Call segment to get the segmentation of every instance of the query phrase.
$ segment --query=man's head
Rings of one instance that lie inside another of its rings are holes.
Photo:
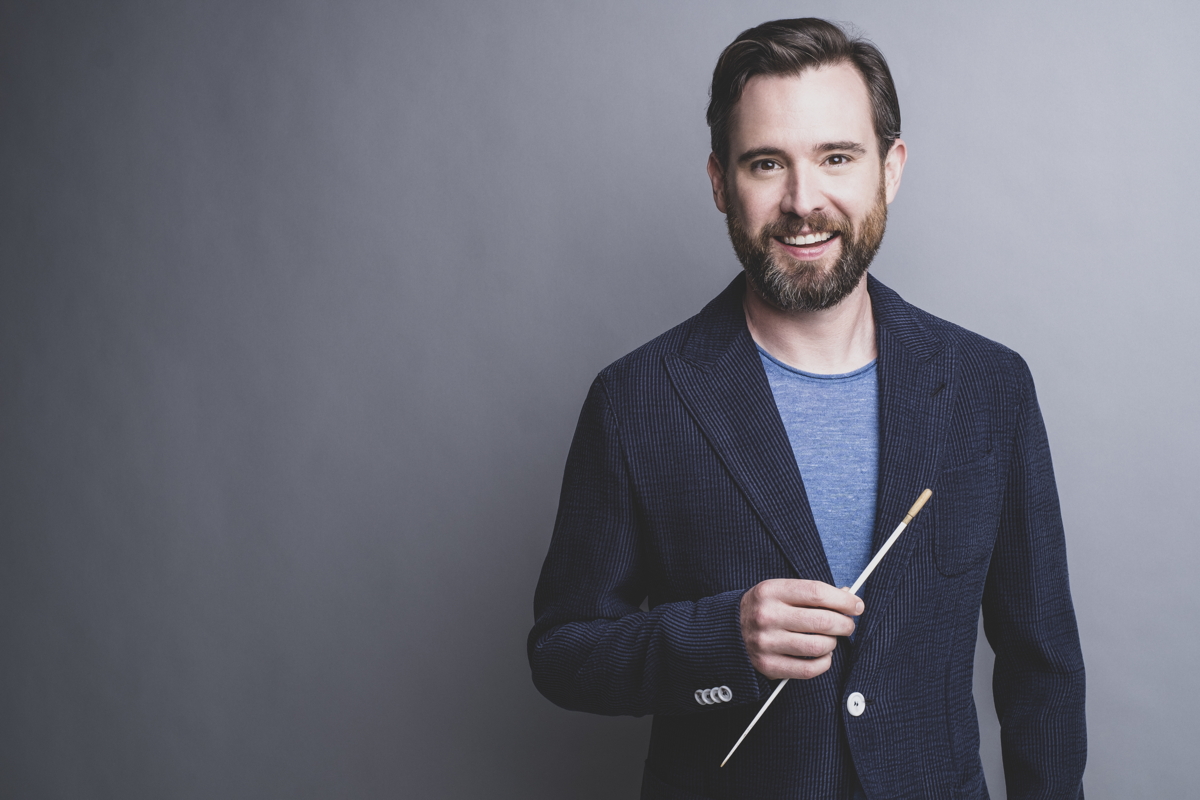
[[[723,52],[714,74],[708,118],[712,129],[713,150],[708,167],[717,206],[726,215],[731,239],[755,292],[772,305],[787,311],[823,309],[837,304],[858,286],[883,237],[887,204],[894,198],[907,152],[899,137],[899,110],[886,62],[872,44],[848,39],[839,28],[821,20],[802,19],[768,23],[745,32]]]

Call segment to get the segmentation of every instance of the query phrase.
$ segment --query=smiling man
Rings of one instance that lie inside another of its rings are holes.
[[[986,798],[972,691],[973,654],[979,609],[996,656],[994,683],[1009,797],[1080,798],[1085,751],[1083,666],[1068,585],[1063,535],[1046,437],[1028,369],[1013,351],[914,308],[867,274],[906,163],[898,102],[886,62],[875,47],[820,19],[770,22],[742,33],[721,55],[714,73],[708,117],[713,139],[707,174],[743,272],[698,315],[604,369],[591,386],[568,458],[554,535],[537,590],[529,656],[537,688],[561,706],[602,714],[655,715],[642,798]],[[845,591],[924,487],[934,496],[856,597]],[[793,679],[725,768],[717,766],[780,678]]]

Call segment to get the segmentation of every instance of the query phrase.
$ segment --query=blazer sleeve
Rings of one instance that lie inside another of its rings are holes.
[[[602,378],[596,378],[586,399],[568,457],[554,532],[535,595],[535,623],[528,640],[528,655],[536,688],[552,702],[569,709],[612,715],[691,713],[759,701],[766,683],[751,666],[740,631],[740,602],[744,589],[690,601],[664,603],[646,611],[640,607],[651,586],[636,497],[615,414]],[[733,696],[729,702],[707,705],[696,701],[697,690],[728,686]]]
[[[987,579],[983,602],[985,633],[996,655],[993,677],[994,698],[1000,725],[1007,792],[1010,798],[1082,798],[1082,775],[1086,758],[1083,662],[1068,581],[1064,534],[1047,438],[1028,367],[1018,356],[1021,402],[1003,504],[1000,528]]]

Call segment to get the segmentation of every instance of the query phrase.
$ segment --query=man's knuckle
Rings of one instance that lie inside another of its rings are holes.
[[[751,624],[754,628],[759,630],[771,627],[772,615],[767,607],[763,606],[757,606],[751,610],[750,617]]]

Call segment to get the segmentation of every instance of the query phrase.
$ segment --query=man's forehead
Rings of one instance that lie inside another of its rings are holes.
[[[869,93],[861,74],[851,64],[841,64],[806,69],[795,75],[757,75],[748,80],[732,113],[731,144],[756,146],[762,138],[812,139],[814,143],[832,141],[856,141],[869,145],[874,133]]]

